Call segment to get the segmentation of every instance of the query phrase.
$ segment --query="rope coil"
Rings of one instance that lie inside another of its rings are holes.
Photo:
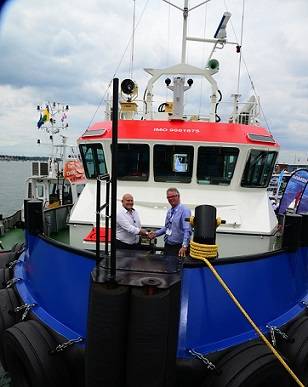
[[[192,241],[190,243],[190,256],[193,258],[202,260],[205,258],[209,258],[213,259],[217,257],[218,253],[218,245],[212,245],[202,244]]]

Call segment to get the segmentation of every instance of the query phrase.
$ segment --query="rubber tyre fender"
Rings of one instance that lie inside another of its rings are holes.
[[[0,289],[0,360],[4,369],[7,369],[5,360],[4,355],[2,336],[5,330],[10,327],[17,323],[18,319],[18,316],[14,309],[19,306],[19,301],[13,288],[8,288],[6,289]]]
[[[42,324],[33,320],[21,322],[6,330],[3,335],[3,341],[5,357],[8,369],[12,379],[12,385],[15,387],[22,387],[26,386],[33,387],[73,387],[67,369],[66,364],[61,353],[53,355],[49,353],[57,347],[57,343]]]
[[[88,329],[85,358],[85,373],[86,387],[121,387],[125,386],[125,360],[127,337],[128,305],[129,303],[129,288],[125,286],[116,286],[114,289],[106,284],[92,283],[90,291],[88,322]]]
[[[15,253],[11,251],[7,251],[3,252],[0,251],[0,269],[2,269],[6,268],[6,265],[10,263],[15,255]]]
[[[288,341],[282,339],[278,341],[279,347],[280,352],[287,358],[292,369],[302,378],[302,382],[306,385],[308,382],[308,316],[301,316],[287,329],[286,333],[288,336]]]
[[[171,311],[172,302],[171,289],[157,289],[157,293],[150,295],[146,295],[143,288],[137,288],[132,290],[131,299],[127,355],[127,387],[140,386],[158,387],[175,385],[172,382],[172,372],[175,372],[175,363],[176,355],[172,349],[173,361],[169,355],[170,349],[169,342],[174,340],[170,339],[171,334],[169,326],[173,318]],[[173,330],[177,333],[177,327],[173,326]]]
[[[85,350],[83,345],[78,344],[74,344],[66,349],[62,354],[65,359],[67,366],[68,371],[71,377],[71,382],[74,387],[85,387]],[[53,331],[49,331],[50,333],[55,339],[57,343],[62,343],[68,340],[66,338]],[[33,316],[34,320],[35,318],[34,314]]]
[[[254,341],[239,346],[226,352],[215,364],[217,372],[212,371],[209,377],[207,377],[201,387],[270,387],[274,386],[285,387],[294,386],[294,382],[282,365],[264,343]]]
[[[15,253],[16,257],[18,257],[21,253],[23,251],[24,247],[25,244],[23,243],[17,243],[12,247],[11,251]]]
[[[9,263],[15,260],[19,257],[22,252],[24,248],[24,244],[22,243],[18,243],[14,245],[10,251],[0,251],[0,269],[5,268],[6,268]]]
[[[0,289],[2,289],[6,288],[7,284],[7,280],[8,282],[11,278],[11,274],[9,269],[7,268],[4,268],[0,269]]]

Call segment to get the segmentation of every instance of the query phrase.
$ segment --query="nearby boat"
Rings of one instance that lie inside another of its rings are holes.
[[[45,214],[45,233],[49,236],[59,232],[66,228],[66,223],[71,209],[73,205],[77,200],[84,186],[86,181],[83,168],[77,147],[67,144],[67,138],[62,134],[68,126],[67,118],[69,106],[53,102],[45,104],[36,108],[40,113],[40,117],[37,125],[38,129],[43,130],[50,136],[50,144],[45,144],[50,146],[50,154],[47,161],[32,161],[31,175],[26,179],[25,186],[25,200],[34,199],[41,200]],[[23,226],[24,216],[24,211],[23,207],[14,214],[1,220],[0,221],[0,234],[4,248],[8,249],[16,243],[21,243],[24,239],[22,231],[20,230]],[[59,142],[58,136],[62,136]],[[37,143],[42,145],[39,139]],[[53,211],[48,211],[51,209],[56,209]]]
[[[182,63],[162,70],[147,70],[151,75],[144,97],[142,120],[137,118],[137,87],[132,80],[123,80],[118,123],[118,82],[114,79],[112,121],[99,122],[88,128],[79,140],[79,148],[88,181],[70,215],[70,246],[57,242],[44,235],[44,215],[42,201],[26,200],[26,245],[24,251],[18,248],[2,255],[3,266],[9,264],[2,274],[6,284],[15,288],[0,289],[1,317],[1,334],[0,355],[16,386],[113,386],[238,386],[305,385],[308,380],[307,364],[308,356],[308,320],[306,316],[308,268],[308,214],[286,214],[281,228],[266,193],[280,147],[268,130],[260,126],[257,116],[258,98],[252,98],[240,108],[238,92],[234,98],[233,107],[224,123],[219,116],[220,90],[213,76],[218,71],[219,63],[210,56],[207,68],[201,69],[185,63],[187,34],[188,1],[184,0]],[[163,224],[166,210],[163,196],[170,185],[179,187],[183,201],[195,212],[191,220],[194,228],[190,257],[182,261],[177,257],[163,255],[158,251],[116,251],[115,242],[116,208],[122,194],[127,191],[133,194],[144,225],[152,229]],[[184,92],[193,86],[193,77],[203,76],[210,84],[210,112],[205,116],[186,115],[184,108]],[[173,99],[160,104],[154,113],[153,85],[160,76],[172,76],[164,81],[172,91]],[[213,39],[205,39],[217,48],[227,45],[226,26],[231,14],[225,13]],[[109,253],[109,191],[111,183],[111,249]]]

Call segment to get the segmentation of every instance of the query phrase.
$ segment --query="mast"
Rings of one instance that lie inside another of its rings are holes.
[[[64,129],[68,128],[67,117],[69,106],[56,102],[48,103],[42,106],[38,105],[37,107],[37,111],[40,112],[40,117],[37,123],[37,128],[44,130],[50,135],[49,138],[51,142],[50,161],[48,169],[48,173],[49,177],[56,177],[57,172],[56,169],[56,149],[60,145],[56,145],[54,141],[54,136]],[[63,137],[63,143],[62,147],[64,148],[64,156],[66,151],[65,149],[66,145],[66,138]],[[40,143],[39,139],[37,143]]]
[[[185,0],[184,4],[183,15],[183,24],[182,43],[182,54],[181,63],[184,64],[186,60],[187,41],[187,28],[188,10],[188,0]]]

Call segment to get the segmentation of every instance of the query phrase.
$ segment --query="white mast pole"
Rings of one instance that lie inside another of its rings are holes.
[[[131,55],[130,72],[130,78],[133,79],[134,61],[134,54],[135,36],[135,12],[136,14],[135,5],[135,0],[133,0],[133,23],[132,40]]]
[[[185,64],[186,60],[186,56],[187,38],[187,27],[188,9],[188,0],[185,0],[184,4],[183,15],[183,27],[182,46],[182,56],[181,63],[184,64]]]

